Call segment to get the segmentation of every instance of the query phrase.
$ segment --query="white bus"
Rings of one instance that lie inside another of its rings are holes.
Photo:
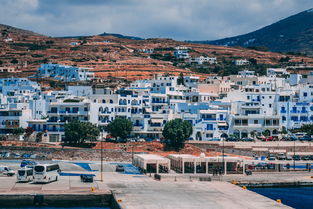
[[[17,175],[17,182],[26,182],[33,181],[34,178],[33,173],[33,168],[22,168],[18,170]]]
[[[58,164],[39,164],[34,167],[34,182],[37,183],[47,183],[53,181],[57,181],[59,177],[59,175],[60,169]]]

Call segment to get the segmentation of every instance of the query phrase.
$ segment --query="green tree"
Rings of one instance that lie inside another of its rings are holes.
[[[118,117],[110,123],[109,124],[108,123],[107,130],[110,134],[111,135],[116,138],[119,137],[123,139],[126,139],[127,137],[131,132],[133,128],[133,124],[130,120],[123,118]]]
[[[175,119],[166,123],[162,133],[164,138],[165,138],[168,146],[178,151],[184,147],[184,143],[186,139],[187,139],[191,136],[192,132],[192,127],[191,123],[187,121],[183,121],[182,119]]]
[[[100,132],[99,128],[95,125],[89,122],[81,122],[77,120],[74,121],[69,123],[64,126],[65,130],[65,135],[64,142],[70,144],[83,144],[86,140],[91,141],[95,141],[100,134]]]
[[[184,76],[182,72],[181,72],[177,80],[177,85],[185,85],[184,80]]]
[[[306,124],[302,125],[298,130],[297,128],[297,131],[302,132],[304,132],[309,135],[313,135],[313,124]]]
[[[12,65],[13,64],[17,64],[18,62],[18,60],[14,58],[14,59],[11,60]]]
[[[257,60],[254,58],[250,58],[249,61],[252,65],[257,65]]]
[[[266,137],[270,136],[270,131],[268,130],[266,130],[262,132],[262,134],[265,138]]]
[[[25,132],[24,128],[18,127],[20,128],[16,128],[12,130],[12,133],[15,135],[21,135]]]

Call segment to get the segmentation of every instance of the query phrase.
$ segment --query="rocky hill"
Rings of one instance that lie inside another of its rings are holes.
[[[19,69],[23,72],[16,75],[21,76],[34,74],[40,64],[49,62],[63,64],[74,65],[92,68],[96,75],[103,78],[114,77],[123,77],[131,80],[149,78],[156,74],[173,74],[177,75],[182,72],[186,75],[197,75],[204,78],[208,75],[204,73],[220,73],[223,68],[225,63],[231,63],[232,60],[243,58],[257,60],[257,64],[275,65],[280,64],[281,58],[286,58],[285,54],[266,52],[237,47],[228,47],[202,44],[186,43],[177,41],[170,39],[155,39],[135,40],[126,36],[121,37],[117,37],[113,35],[80,37],[55,38],[41,35],[28,31],[15,28],[8,26],[0,27],[0,66],[12,66]],[[193,57],[202,55],[212,57],[216,57],[218,61],[218,65],[209,66],[209,70],[203,70],[203,66],[188,66],[184,61],[175,59],[173,55],[176,46],[184,46],[189,47],[189,53]],[[294,63],[304,63],[313,64],[313,58],[291,55],[289,62]],[[145,52],[144,49],[153,49],[152,53]]]
[[[238,36],[223,39],[214,41],[200,41],[197,43],[202,43],[218,45],[231,46],[253,47],[254,46],[265,46],[270,50],[276,52],[292,52],[301,53],[313,56],[313,9],[310,9],[279,21],[275,23],[250,33]]]

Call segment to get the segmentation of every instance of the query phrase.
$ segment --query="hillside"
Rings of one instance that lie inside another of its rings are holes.
[[[286,55],[277,53],[257,51],[238,47],[229,47],[179,42],[171,39],[149,39],[141,40],[127,39],[127,36],[117,37],[113,35],[80,37],[71,37],[55,38],[41,35],[28,31],[7,26],[4,28],[0,28],[0,34],[6,33],[0,36],[0,66],[11,66],[21,70],[23,72],[13,76],[24,76],[34,74],[40,64],[49,62],[63,64],[74,65],[92,68],[96,75],[103,78],[114,77],[121,77],[132,80],[149,78],[156,74],[172,74],[177,75],[182,72],[186,75],[196,75],[205,78],[210,73],[220,73],[224,66],[224,63],[228,63],[229,68],[234,68],[231,64],[232,60],[242,58],[248,59],[252,58],[256,59],[258,64],[275,65],[280,64],[280,59],[286,57]],[[188,66],[184,61],[175,59],[174,55],[174,48],[178,46],[185,46],[189,47],[189,52],[192,57],[204,55],[217,58],[219,64],[215,65],[209,66],[208,70],[198,69],[198,67]],[[295,63],[303,62],[309,64],[313,64],[313,59],[311,58],[291,55],[290,62]],[[143,52],[143,49],[153,49],[152,54]],[[8,76],[1,73],[0,76]]]
[[[216,45],[249,47],[254,46],[266,46],[270,50],[276,52],[292,52],[303,53],[308,55],[313,56],[313,9],[310,9],[279,21],[275,23],[250,33],[238,36],[223,39],[214,41],[199,41],[198,43],[212,44]]]
[[[43,35],[27,30],[21,29],[14,27],[2,24],[0,24],[0,29],[1,33],[0,36],[3,37],[8,37],[10,35],[15,35],[13,34],[20,36],[43,36]]]

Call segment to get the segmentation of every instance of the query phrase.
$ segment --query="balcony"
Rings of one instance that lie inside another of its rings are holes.
[[[19,128],[19,125],[17,124],[13,124],[15,125],[5,125],[5,128],[10,128],[8,129],[15,128]]]
[[[133,131],[142,131],[144,127],[142,126],[134,126],[133,129]]]
[[[201,118],[205,121],[216,121],[216,118]]]
[[[163,128],[164,127],[150,127],[149,126],[148,131],[161,132],[162,132]]]
[[[109,111],[106,111],[108,112],[102,111],[104,112],[99,112],[100,116],[101,115],[111,114],[113,112]]]

